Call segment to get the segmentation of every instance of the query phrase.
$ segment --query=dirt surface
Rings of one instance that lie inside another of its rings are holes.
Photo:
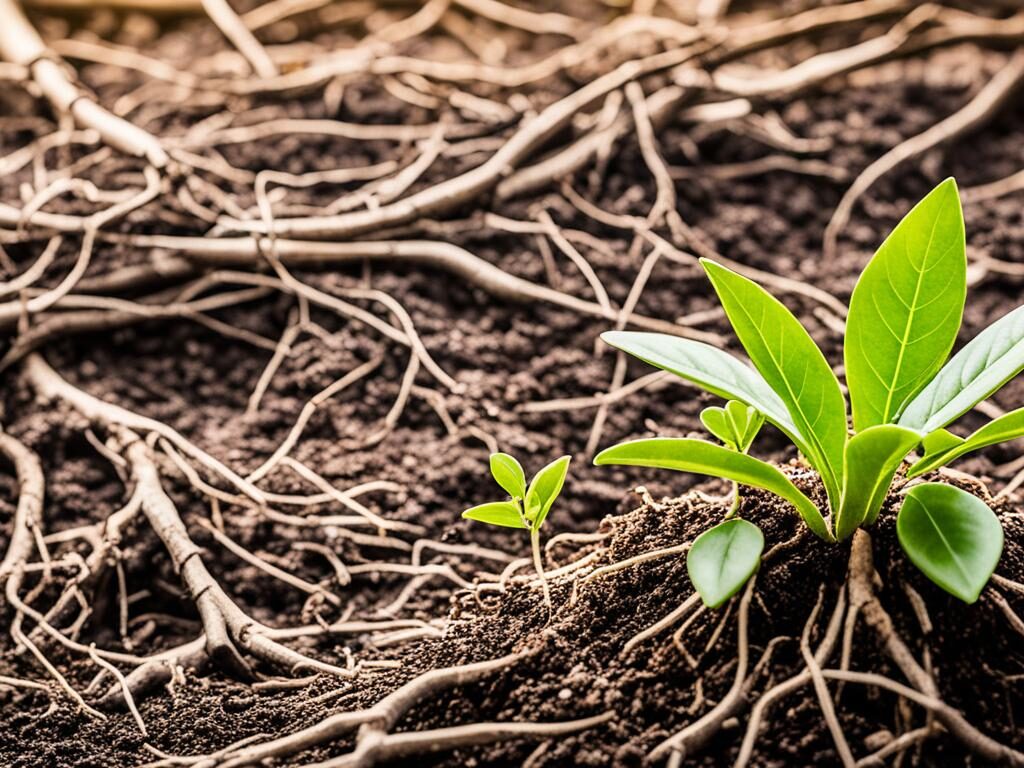
[[[357,501],[388,520],[413,527],[384,540],[353,539],[345,526],[282,520],[281,515],[352,515],[338,499],[270,504],[271,516],[229,501],[213,504],[155,442],[162,484],[218,582],[252,619],[276,628],[354,620],[405,622],[397,627],[297,639],[289,645],[326,663],[395,662],[344,682],[326,674],[290,686],[286,670],[256,662],[260,688],[207,665],[137,698],[147,737],[123,708],[104,709],[105,719],[86,715],[9,632],[0,633],[0,675],[47,682],[47,691],[0,686],[0,764],[20,767],[137,765],[174,755],[208,755],[244,738],[281,737],[333,714],[368,707],[420,672],[518,652],[524,657],[508,669],[431,697],[403,715],[395,730],[410,731],[489,721],[554,722],[613,712],[615,719],[576,735],[519,740],[398,760],[399,764],[462,766],[640,766],[655,745],[705,714],[727,693],[737,671],[737,599],[725,613],[702,611],[673,642],[674,626],[623,655],[622,645],[690,597],[684,559],[676,553],[583,584],[584,568],[554,581],[551,619],[525,566],[503,591],[463,589],[457,582],[494,583],[511,558],[529,556],[523,537],[459,520],[461,509],[499,496],[486,470],[493,447],[518,455],[531,471],[564,452],[575,455],[569,481],[546,530],[604,536],[556,545],[549,552],[551,568],[589,558],[587,569],[690,540],[724,512],[726,485],[683,475],[592,466],[586,449],[634,437],[699,433],[698,412],[714,400],[679,382],[663,381],[620,398],[606,411],[592,398],[613,388],[617,356],[597,340],[614,322],[543,302],[509,301],[444,270],[417,264],[369,261],[320,269],[289,267],[294,278],[400,326],[373,288],[401,304],[430,355],[454,386],[421,367],[399,413],[410,349],[366,325],[314,304],[252,413],[246,407],[277,342],[305,308],[280,290],[207,313],[216,327],[179,317],[126,323],[96,333],[53,332],[41,340],[40,353],[65,380],[96,397],[165,424],[244,476],[275,453],[309,399],[366,361],[379,361],[372,373],[317,407],[289,455],[340,490],[375,482]],[[913,202],[945,176],[955,175],[962,190],[973,283],[962,329],[964,340],[1019,303],[1024,269],[1024,223],[1020,193],[972,200],[971,190],[1020,170],[1024,107],[1015,97],[971,135],[931,150],[874,182],[841,235],[837,258],[821,257],[824,228],[850,182],[874,159],[964,106],[1007,61],[1006,48],[982,40],[895,58],[792,94],[760,96],[752,118],[701,125],[679,115],[657,130],[658,148],[672,172],[678,213],[706,247],[748,267],[807,282],[845,302],[869,254]],[[382,126],[450,126],[449,147],[405,192],[411,195],[480,165],[525,119],[627,60],[671,47],[638,35],[557,73],[515,89],[471,82],[411,105],[409,79],[363,73],[311,88],[229,97],[199,89],[182,92],[129,69],[75,60],[77,76],[101,104],[165,140],[288,117]],[[963,606],[930,585],[902,558],[889,509],[872,533],[882,598],[914,653],[934,670],[943,698],[987,734],[1020,749],[1020,636],[988,593],[976,606]],[[550,235],[516,231],[487,214],[536,225],[545,210],[591,267],[613,306],[622,307],[651,251],[649,243],[582,212],[556,178],[522,198],[507,200],[489,190],[440,215],[361,236],[366,240],[432,240],[455,244],[512,275],[594,302],[595,290]],[[198,168],[166,182],[157,198],[103,228],[124,235],[218,235],[218,216],[258,218],[252,174],[269,168],[293,174],[416,160],[423,144],[289,131],[266,138],[200,146],[193,152],[242,172],[241,181]],[[96,449],[111,432],[61,401],[40,399],[21,359],[0,372],[0,425],[39,456],[46,479],[43,531],[59,568],[69,569],[92,549],[86,540],[61,541],[61,533],[105,520],[128,501],[133,484],[121,462]],[[849,546],[828,547],[805,534],[780,502],[751,492],[742,512],[766,531],[767,548],[792,542],[762,567],[750,609],[750,699],[802,669],[799,636],[820,598],[810,643],[819,643],[848,566]],[[193,641],[204,629],[160,539],[139,515],[94,585],[76,639],[143,657]],[[197,16],[100,11],[32,15],[46,41],[102,39],[207,77],[233,77],[246,69],[212,24]],[[0,202],[22,209],[61,167],[105,190],[138,189],[144,163],[94,142],[58,147],[0,178]],[[632,129],[603,156],[566,177],[573,190],[607,213],[646,218],[658,191]],[[752,765],[832,765],[838,760],[817,700],[808,687],[780,703],[764,720]],[[695,259],[661,257],[636,301],[636,314],[670,321],[691,316],[732,350],[738,348]],[[419,60],[476,60],[456,31],[462,22],[505,47],[504,67],[538,61],[566,44],[559,35],[530,34],[457,10],[458,19],[394,44],[394,51]],[[837,704],[853,752],[860,757],[930,721],[907,700],[873,687],[846,685]],[[408,13],[386,8],[352,24],[309,12],[264,28],[259,38],[286,59],[306,44],[326,51],[350,48]],[[66,126],[23,82],[0,87],[0,158]],[[883,33],[892,16],[758,51],[730,67],[780,68]],[[411,544],[420,539],[490,548],[487,552],[425,550],[423,562],[450,565],[456,577],[354,572],[346,584],[322,553],[295,544],[326,544],[345,566],[412,562]],[[181,257],[174,250],[99,237],[84,279]],[[112,684],[88,656],[35,634],[47,660],[94,705]],[[771,288],[804,322],[836,368],[842,364],[840,318],[814,297]],[[7,281],[39,259],[51,233],[32,224],[3,230]],[[959,463],[996,494],[1018,469],[1019,445],[1009,443]],[[289,189],[274,217],[322,212],[364,181]],[[342,598],[334,606],[248,564],[213,538],[206,520],[263,560]],[[903,765],[985,764],[940,732],[902,753]],[[994,503],[1007,535],[1000,575],[1024,578],[1018,495]],[[735,760],[747,721],[743,711],[685,764],[723,765]],[[306,498],[324,490],[281,463],[257,484],[265,492]],[[862,624],[855,634],[854,668],[900,677]],[[81,234],[69,233],[36,286],[56,287],[78,259]],[[602,108],[598,101],[532,155],[530,164],[571,143]],[[9,538],[20,489],[6,464],[0,474],[0,532]],[[44,203],[46,212],[85,216],[107,205],[72,191]],[[347,736],[289,755],[281,763],[301,765],[342,755],[353,746]],[[792,450],[768,428],[753,451],[799,472]],[[149,304],[165,302],[186,284],[184,278],[117,294]],[[617,13],[597,3],[560,8],[596,26]],[[31,596],[42,611],[59,597],[64,572]],[[1020,381],[998,392],[992,405],[1009,411],[1024,395]],[[932,628],[924,629],[906,585],[922,596]],[[787,170],[755,170],[746,163],[784,157]],[[669,83],[658,73],[639,80],[646,95]],[[0,351],[16,349],[17,329],[7,324]],[[630,360],[625,383],[651,372]],[[5,599],[0,622],[10,628],[17,613]],[[974,411],[955,430],[971,430],[985,419]],[[200,467],[203,480],[229,492],[222,478]],[[126,636],[119,631],[122,590],[127,595]],[[1004,592],[1011,608],[1024,609],[1020,594]],[[40,581],[39,569],[26,575],[25,593]],[[805,9],[789,2],[777,15]]]

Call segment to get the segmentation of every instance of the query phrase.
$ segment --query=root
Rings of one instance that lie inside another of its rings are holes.
[[[773,704],[811,682],[813,676],[808,668],[796,675],[776,685],[764,693],[753,706],[739,754],[734,764],[734,768],[744,768],[749,764],[762,722],[767,711]],[[839,598],[822,640],[814,654],[814,659],[819,666],[825,663],[831,655],[838,638],[846,603],[845,592],[840,592]],[[820,599],[805,626],[805,634],[809,632],[809,628],[816,622],[821,605]]]
[[[848,222],[854,206],[859,198],[880,178],[906,161],[919,155],[940,144],[954,139],[978,128],[993,118],[1019,85],[1024,75],[1024,51],[1018,50],[998,72],[965,107],[923,132],[902,143],[871,164],[857,177],[836,208],[826,229],[823,246],[825,259],[836,259],[838,237]]]
[[[747,671],[749,651],[748,637],[749,606],[754,591],[756,578],[751,577],[740,601],[737,636],[737,670],[732,686],[713,709],[701,718],[659,744],[648,756],[649,760],[656,761],[665,757],[671,752],[679,755],[683,759],[697,750],[722,728],[722,723],[737,712],[743,703],[743,689]]]
[[[0,430],[0,451],[14,464],[19,491],[18,501],[7,550],[0,564],[0,584],[9,578],[15,568],[29,560],[34,542],[41,539],[41,525],[45,486],[44,476],[38,457],[18,440]]]
[[[201,557],[201,551],[191,540],[174,506],[161,487],[159,476],[150,448],[136,436],[126,431],[120,437],[133,477],[139,488],[142,510],[150,525],[160,538],[200,614],[206,635],[206,651],[216,664],[234,674],[250,677],[248,666],[238,652],[242,649],[293,674],[311,669],[347,678],[353,676],[352,671],[318,661],[285,647],[268,636],[267,628],[252,619],[231,600],[208,571]]]
[[[969,749],[988,761],[1016,766],[1024,766],[1024,754],[982,733],[967,721],[961,713],[942,702],[938,687],[931,675],[920,665],[896,630],[889,615],[875,595],[874,586],[876,575],[873,564],[870,535],[863,529],[859,529],[854,536],[850,560],[849,586],[851,594],[863,596],[862,612],[867,623],[873,630],[888,656],[906,677],[919,696],[904,695],[931,709],[940,723]],[[934,702],[928,706],[923,701]],[[848,676],[856,673],[842,673]]]
[[[163,168],[168,161],[168,156],[157,139],[147,132],[110,113],[85,94],[68,79],[62,62],[50,53],[44,43],[14,0],[0,0],[0,16],[5,20],[0,30],[0,56],[13,63],[25,66],[31,73],[33,80],[58,113],[71,115],[80,126],[97,131],[104,141],[122,151],[144,158],[154,167]]]
[[[512,665],[526,657],[521,653],[514,653],[494,660],[432,670],[411,680],[370,708],[358,711],[335,714],[311,726],[284,737],[254,745],[229,753],[217,764],[219,768],[234,768],[238,766],[253,765],[270,758],[279,758],[294,754],[317,744],[338,739],[359,728],[355,751],[348,757],[359,756],[366,760],[365,765],[371,764],[382,740],[408,710],[425,699],[448,689],[469,684]]]

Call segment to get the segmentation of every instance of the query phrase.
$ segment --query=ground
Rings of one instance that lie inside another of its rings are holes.
[[[1019,444],[994,447],[955,466],[972,491],[991,497],[1008,545],[994,582],[975,606],[963,606],[925,581],[898,552],[891,511],[854,547],[873,552],[877,582],[849,546],[827,547],[801,534],[797,519],[778,499],[748,493],[742,511],[765,529],[770,554],[746,595],[718,613],[699,608],[685,573],[684,547],[727,505],[727,484],[666,472],[591,466],[595,450],[633,436],[685,435],[702,431],[698,414],[716,400],[634,361],[617,358],[597,335],[617,325],[665,328],[737,350],[695,257],[722,256],[764,280],[808,328],[840,372],[843,313],[858,272],[890,229],[920,196],[946,176],[955,176],[964,201],[971,283],[961,342],[1018,304],[1024,275],[1020,20],[997,3],[956,9],[867,0],[838,7],[799,3],[725,4],[722,16],[696,17],[691,4],[240,3],[219,28],[197,9],[28,8],[49,52],[11,57],[10,33],[0,28],[0,423],[6,436],[38,457],[46,499],[23,530],[20,555],[0,566],[0,764],[16,766],[235,765],[275,756],[282,765],[640,765],[670,757],[688,765],[817,765],[839,763],[835,739],[811,682],[766,708],[759,729],[756,702],[807,667],[801,633],[826,669],[852,648],[849,669],[885,677],[830,685],[842,731],[855,757],[920,766],[992,763],[992,754],[949,725],[941,703],[1011,750],[998,754],[1012,765],[1024,743],[1015,723],[1024,660],[1020,647],[1024,532],[1020,531]],[[486,456],[498,448],[522,457],[529,471],[562,454],[573,454],[569,482],[546,527],[554,604],[549,613],[529,572],[528,541],[459,518],[465,507],[497,497]],[[10,449],[0,472],[0,526],[6,551],[18,550],[15,512],[27,486]],[[938,684],[924,704],[879,682],[914,680],[885,638],[897,637]],[[140,148],[81,120],[82,105],[95,103],[146,132]],[[821,493],[779,433],[767,429],[754,449]],[[78,101],[57,109],[33,79],[58,55]],[[956,428],[965,431],[1019,402],[1024,385],[1012,383]],[[359,713],[435,672],[422,692],[359,725]],[[212,661],[195,641],[220,621],[230,635]],[[122,689],[90,645],[129,677],[138,717],[126,709]],[[257,53],[228,39],[235,23],[256,31]],[[911,148],[904,160],[875,174],[878,159]],[[677,752],[658,746],[694,723]],[[875,179],[856,197],[847,194],[867,168]],[[325,729],[307,742],[286,740],[316,724]]]

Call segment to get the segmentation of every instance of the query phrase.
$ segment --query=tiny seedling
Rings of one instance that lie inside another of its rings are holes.
[[[1024,305],[1004,315],[949,358],[960,326],[966,297],[967,267],[963,219],[956,183],[948,178],[912,209],[877,250],[860,277],[851,298],[843,345],[852,423],[838,378],[809,334],[787,308],[757,284],[709,259],[701,262],[753,367],[724,351],[696,341],[655,333],[609,332],[602,335],[607,343],[718,395],[748,406],[788,436],[822,480],[828,504],[823,511],[774,465],[746,455],[748,431],[730,417],[736,405],[702,414],[702,422],[725,446],[698,439],[646,439],[615,445],[596,456],[595,463],[647,466],[718,476],[773,492],[792,504],[812,532],[828,541],[841,541],[877,519],[893,480],[912,451],[921,455],[905,469],[906,478],[915,478],[982,447],[1024,436],[1024,407],[1002,415],[966,437],[958,437],[945,428],[1024,370]],[[897,535],[908,558],[934,583],[967,603],[975,602],[996,567],[1004,539],[999,521],[987,504],[962,489],[939,483],[922,483],[909,488],[898,512]],[[759,562],[763,541],[748,521],[730,519],[698,537],[691,549],[689,569],[696,588],[708,605],[719,605],[740,590]]]
[[[541,528],[563,487],[571,456],[563,456],[547,465],[536,474],[527,487],[525,472],[520,464],[511,454],[495,453],[490,456],[490,471],[498,485],[508,493],[511,499],[482,504],[464,511],[461,517],[498,526],[529,530],[534,566],[542,584],[545,602],[550,610],[551,605],[550,594],[542,560],[539,535]]]
[[[754,408],[736,400],[729,400],[724,407],[710,406],[701,411],[700,418],[706,429],[723,443],[729,449],[746,454],[764,423],[764,416]],[[733,504],[725,519],[731,518],[738,512],[741,501],[738,484],[733,480]]]

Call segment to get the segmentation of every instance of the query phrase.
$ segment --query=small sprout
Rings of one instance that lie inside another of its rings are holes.
[[[749,449],[764,422],[764,416],[755,408],[736,400],[729,400],[724,407],[711,406],[704,409],[700,414],[700,418],[705,427],[727,447],[744,455]],[[741,500],[738,483],[733,479],[733,503],[725,519],[733,518],[739,511]]]
[[[765,420],[763,415],[755,408],[736,400],[729,400],[724,407],[711,406],[704,409],[699,415],[704,427],[728,447],[741,453],[747,452]]]
[[[545,602],[550,611],[551,607],[550,593],[542,560],[539,533],[556,499],[561,493],[572,456],[563,456],[547,465],[535,475],[527,487],[524,469],[515,458],[505,453],[493,453],[490,458],[491,473],[498,485],[508,493],[511,498],[505,501],[490,502],[470,508],[462,513],[461,517],[498,526],[524,529],[529,531],[534,565],[542,584]]]
[[[810,335],[786,307],[755,282],[712,260],[700,260],[751,365],[712,345],[664,334],[615,331],[601,335],[607,343],[731,402],[701,414],[702,422],[726,447],[705,440],[657,438],[623,443],[600,452],[594,463],[664,468],[715,476],[771,491],[791,503],[811,531],[828,542],[841,541],[877,520],[897,472],[909,479],[942,467],[972,451],[1024,436],[1024,407],[1008,412],[961,439],[945,428],[1024,370],[1024,305],[1004,315],[950,357],[961,324],[967,289],[967,263],[963,217],[956,182],[947,178],[911,210],[883,242],[862,273],[851,296],[843,346],[848,400],[832,367]],[[991,575],[1002,551],[1003,537],[998,520],[983,501],[953,486],[931,484],[916,486],[904,499],[897,518],[898,538],[910,561],[936,584],[967,602],[973,602]],[[745,454],[756,430],[747,416],[752,408],[787,436],[820,477],[828,504],[820,507],[775,466]],[[720,546],[722,573],[752,573],[745,555],[751,550]],[[919,448],[920,458],[906,467],[907,456]],[[709,586],[698,587],[708,604]]]

